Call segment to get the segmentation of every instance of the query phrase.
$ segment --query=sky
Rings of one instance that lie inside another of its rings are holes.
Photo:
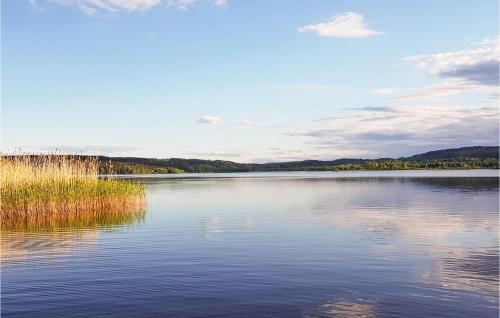
[[[441,0],[437,1],[363,0],[273,0],[2,0],[1,36],[1,148],[2,152],[54,152],[168,158],[174,157],[231,160],[241,162],[262,162],[316,159],[399,157],[432,150],[465,146],[499,144],[499,30],[498,1]]]

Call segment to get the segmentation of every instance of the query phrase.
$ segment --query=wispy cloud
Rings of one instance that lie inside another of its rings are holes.
[[[481,46],[492,47],[499,44],[497,43],[500,43],[500,36],[496,36],[498,37],[487,37],[479,41],[475,42],[475,44]]]
[[[140,10],[146,10],[158,5],[163,1],[160,0],[46,0],[49,2],[61,5],[70,6],[76,7],[81,10],[85,13],[94,13],[100,11],[111,12],[126,11],[130,12]]]
[[[217,6],[222,7],[223,7],[227,6],[228,2],[227,0],[213,0],[212,3]]]
[[[491,47],[485,47],[455,52],[441,53],[426,55],[411,56],[406,58],[406,60],[416,62],[417,68],[424,70],[431,76],[444,79],[455,79],[464,81],[470,83],[481,85],[497,86],[499,82],[500,51],[497,43]]]
[[[47,145],[45,146],[26,146],[20,147],[20,151],[24,152],[43,153],[52,153],[77,154],[104,155],[110,155],[129,154],[143,149],[141,147],[129,146],[98,145]]]
[[[222,117],[207,115],[205,115],[198,118],[197,122],[201,124],[205,124],[216,125],[221,124],[225,121],[224,120]]]
[[[499,85],[500,51],[499,46],[497,41],[489,40],[483,44],[490,47],[483,47],[453,52],[438,53],[434,54],[411,56],[404,59],[408,61],[414,62],[417,68],[424,71],[429,77],[438,79],[443,81],[441,83],[435,84],[394,97],[395,99],[404,100],[428,98],[440,98],[465,92],[474,91],[489,91],[496,90]]]
[[[363,111],[378,112],[396,112],[397,110],[397,109],[393,107],[377,106],[368,106],[366,107],[361,107],[354,109],[357,110]]]
[[[386,88],[382,88],[372,89],[371,92],[372,94],[379,95],[390,95],[394,94],[397,90],[397,89],[392,87],[388,87]]]
[[[187,9],[193,5],[197,0],[37,0],[30,0],[30,5],[40,7],[42,2],[44,2],[71,7],[73,7],[90,16],[94,16],[100,13],[115,13],[124,12],[145,11],[157,6],[171,7],[183,10]],[[212,0],[210,1],[214,6],[223,7],[227,6],[228,2],[227,0]]]
[[[182,10],[186,10],[189,8],[193,5],[195,0],[170,0],[164,2],[167,7],[171,7],[176,8]]]
[[[283,89],[297,91],[301,91],[328,92],[337,91],[339,87],[331,84],[311,83],[288,83],[290,84],[285,84],[277,85],[276,87],[280,89]]]
[[[411,56],[406,58],[406,60],[416,62],[417,68],[424,70],[430,75],[438,78],[447,79],[453,79],[462,80],[471,83],[482,85],[490,85],[497,86],[499,81],[499,74],[500,54],[499,45],[496,43],[490,47],[484,47],[454,52],[441,53],[426,55]]]
[[[310,123],[307,128],[297,129],[287,134],[291,136],[304,138],[307,144],[330,149],[331,153],[336,153],[340,150],[344,152],[348,150],[355,151],[361,149],[368,151],[377,156],[397,156],[408,155],[431,149],[454,147],[469,145],[498,145],[499,139],[498,108],[493,106],[477,108],[415,106],[417,107],[369,107],[363,108],[361,113],[323,118]]]
[[[331,18],[325,22],[303,26],[297,29],[297,31],[302,33],[307,32],[314,32],[321,36],[328,37],[353,38],[363,38],[381,34],[379,31],[373,30],[367,27],[365,23],[362,15],[354,12],[347,12]]]
[[[447,81],[449,82],[438,83],[440,84],[429,85],[423,88],[414,90],[392,97],[392,99],[397,100],[403,101],[428,99],[442,99],[452,95],[454,95],[465,92],[474,91],[490,91],[490,88],[479,85],[462,81]]]
[[[40,5],[37,0],[29,0],[28,2],[30,9],[34,11],[34,12],[41,13],[45,12],[45,8]]]

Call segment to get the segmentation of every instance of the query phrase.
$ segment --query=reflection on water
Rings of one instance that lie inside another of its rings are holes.
[[[357,318],[372,318],[377,317],[376,312],[376,308],[373,304],[363,303],[355,303],[344,301],[333,301],[322,305],[317,309],[310,313],[307,313],[303,316],[308,318],[317,317],[334,317]]]
[[[454,178],[412,178],[409,180],[430,186],[437,190],[452,190],[471,191],[475,192],[480,191],[490,191],[498,187],[498,177],[469,178],[471,177],[458,177]]]
[[[94,228],[109,228],[117,226],[136,223],[142,221],[144,217],[144,206],[125,210],[101,211],[79,211],[72,213],[48,214],[28,214],[14,218],[2,218],[1,225],[3,231],[26,232],[49,232],[65,230],[77,230]]]
[[[390,253],[403,250],[423,253],[433,259],[433,264],[429,269],[418,274],[422,282],[439,285],[444,288],[491,293],[495,298],[498,290],[499,257],[498,240],[498,202],[492,201],[488,198],[498,199],[498,178],[428,178],[424,179],[373,179],[368,182],[373,189],[375,184],[382,184],[393,194],[385,194],[384,203],[378,201],[382,197],[377,193],[371,194],[367,188],[365,194],[358,192],[359,198],[354,206],[347,205],[347,209],[332,210],[330,195],[317,197],[314,205],[314,213],[320,215],[326,223],[331,224],[338,229],[362,230],[375,242],[384,242],[384,244],[374,244],[374,248],[382,256],[392,257]],[[439,194],[428,193],[423,187],[416,188],[410,193],[401,193],[400,187],[414,187],[421,184],[427,186],[430,190],[443,192]],[[346,187],[351,183],[364,182],[360,180],[344,180]],[[486,196],[479,195],[482,191],[486,191]],[[456,196],[461,193],[461,197]]]
[[[323,178],[315,177],[167,179],[143,180],[147,187],[148,217],[138,214],[51,223],[43,222],[2,231],[2,317],[69,317],[73,316],[134,317],[382,317],[498,317],[499,256],[498,231],[499,190],[497,177],[440,178],[384,177]]]
[[[498,249],[492,249],[479,252],[470,252],[466,250],[457,249],[435,255],[435,263],[431,270],[422,275],[422,280],[429,283],[438,284],[444,288],[489,293],[495,295],[498,290],[498,260],[499,258]]]
[[[29,215],[15,220],[11,219],[2,219],[0,236],[2,268],[6,270],[10,268],[15,268],[27,262],[55,262],[64,257],[71,256],[75,250],[79,249],[89,252],[96,251],[99,231],[108,230],[118,227],[130,226],[144,221],[145,210],[138,211],[134,210],[124,211],[98,211],[58,214],[60,215]]]
[[[91,253],[97,251],[98,231],[79,231],[77,232],[27,233],[5,232],[1,232],[1,250],[2,266],[4,270],[17,268],[24,265],[29,262],[42,262],[51,263],[56,262],[61,259],[72,255],[75,250],[82,249]]]

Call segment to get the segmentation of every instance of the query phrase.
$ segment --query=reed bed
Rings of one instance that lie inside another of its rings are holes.
[[[22,222],[41,222],[48,217],[58,216],[63,219],[77,219],[85,214],[100,216],[104,213],[118,213],[122,211],[140,210],[144,205],[144,190],[141,185],[127,181],[99,178],[99,163],[97,158],[84,158],[76,156],[50,155],[36,156],[27,155],[9,156],[0,156],[0,208],[2,220],[2,226]]]

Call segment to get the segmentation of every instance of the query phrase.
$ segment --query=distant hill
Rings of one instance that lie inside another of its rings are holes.
[[[102,170],[122,174],[147,173],[172,173],[233,172],[268,171],[308,171],[341,170],[383,170],[406,169],[451,169],[498,168],[499,162],[499,146],[476,146],[432,151],[404,158],[356,159],[345,158],[328,161],[311,160],[257,164],[253,163],[246,164],[229,161],[217,160],[187,159],[178,158],[160,159],[129,157],[98,157],[103,166]]]
[[[475,146],[473,147],[465,147],[432,151],[416,155],[406,158],[406,160],[417,161],[443,160],[447,160],[465,158],[476,158],[481,159],[494,158],[499,159],[499,147],[493,147]]]
[[[499,146],[476,146],[432,151],[404,158],[357,159],[345,158],[327,161],[311,160],[257,164],[258,163],[239,163],[230,161],[174,158],[162,159],[131,157],[113,157],[99,156],[101,174],[161,174],[184,173],[202,173],[211,172],[215,173],[263,171],[335,171],[358,170],[386,170],[409,169],[471,169],[484,168],[499,169]]]

